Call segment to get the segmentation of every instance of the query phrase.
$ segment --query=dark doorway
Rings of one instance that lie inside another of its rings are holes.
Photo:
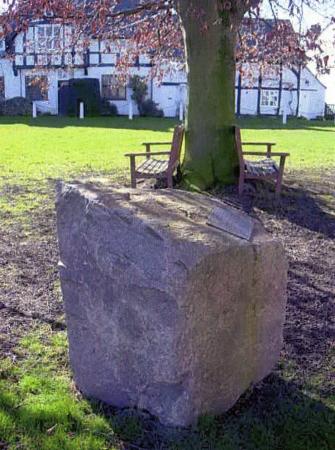
[[[69,106],[70,98],[70,84],[69,80],[65,81],[59,81],[58,84],[58,114],[62,116],[64,116],[68,115]]]
[[[79,117],[80,107],[80,103],[83,102],[85,110],[85,115],[94,116],[100,115],[101,98],[100,93],[100,84],[98,79],[90,79],[72,79],[64,81],[59,81],[58,86],[58,109],[59,115],[68,116],[66,115]]]

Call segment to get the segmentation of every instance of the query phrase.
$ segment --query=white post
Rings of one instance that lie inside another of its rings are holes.
[[[184,118],[184,106],[182,101],[180,101],[179,108],[179,118],[180,122],[183,122]]]
[[[32,115],[34,119],[37,117],[37,106],[35,100],[32,105],[33,109],[32,111]]]
[[[131,98],[129,101],[129,120],[133,120],[133,103]]]
[[[84,119],[84,103],[82,102],[80,102],[80,119]]]
[[[286,125],[287,123],[287,111],[286,106],[285,104],[283,111],[283,124]]]

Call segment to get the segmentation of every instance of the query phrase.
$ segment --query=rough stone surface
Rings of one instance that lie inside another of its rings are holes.
[[[222,413],[231,407],[248,387],[270,373],[278,358],[282,343],[282,330],[285,312],[287,264],[281,244],[269,236],[257,221],[251,242],[206,225],[207,219],[214,207],[231,208],[209,197],[176,190],[155,191],[111,189],[79,183],[75,185],[59,185],[57,200],[57,216],[61,261],[60,265],[61,281],[67,316],[71,363],[77,385],[86,395],[120,407],[136,406],[155,414],[164,424],[184,426],[194,423],[199,415]]]

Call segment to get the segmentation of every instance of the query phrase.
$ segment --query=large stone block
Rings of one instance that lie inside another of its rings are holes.
[[[186,426],[196,421],[198,416],[205,413],[219,414],[230,408],[247,388],[270,373],[278,358],[282,343],[282,330],[285,312],[287,264],[281,244],[269,236],[257,221],[251,241],[241,239],[206,224],[213,208],[222,207],[229,211],[230,207],[206,196],[175,190],[147,191],[117,190],[78,184],[59,186],[57,202],[57,218],[61,261],[60,266],[61,282],[67,317],[71,364],[77,385],[86,395],[120,407],[135,406],[149,411],[166,424]]]

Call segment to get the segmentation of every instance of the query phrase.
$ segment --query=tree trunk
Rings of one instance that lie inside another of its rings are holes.
[[[235,119],[235,80],[236,62],[235,58],[237,37],[237,20],[231,12],[218,12],[216,0],[193,0],[191,10],[189,1],[180,0],[178,4],[183,26],[186,54],[189,95],[188,113],[186,119],[186,144],[184,160],[182,166],[183,182],[187,187],[204,190],[215,186],[234,182],[238,172],[238,160],[234,144],[233,126]]]

